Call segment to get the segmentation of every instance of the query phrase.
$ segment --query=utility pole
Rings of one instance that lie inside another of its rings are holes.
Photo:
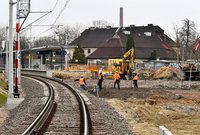
[[[6,78],[6,82],[8,80],[9,74],[8,76],[9,71],[8,69],[9,65],[8,67],[8,60],[9,62],[8,58],[9,60],[8,54],[9,48],[8,50],[9,45],[8,42],[9,44],[8,39],[9,41],[8,36],[9,38],[8,33],[8,25],[6,28],[6,39],[5,46],[6,50],[5,48],[6,52],[6,61],[5,68],[6,74],[5,72]]]
[[[19,91],[18,91],[20,87],[19,85],[19,81],[20,75],[19,77],[20,73],[20,56],[19,52],[20,48],[19,37],[19,33],[20,29],[19,31],[20,26],[19,21],[20,23],[19,6],[19,0],[17,0],[16,16],[17,21],[16,24],[16,36],[15,47],[16,51],[15,58],[15,83],[14,96],[14,98],[16,94],[19,98],[18,94],[19,96]]]
[[[16,26],[16,40],[15,44],[16,52],[15,59],[16,57],[15,62],[15,82],[14,97],[17,96],[19,99],[19,91],[18,91],[21,87],[21,71],[20,67],[21,69],[20,62],[21,64],[20,60],[21,56],[20,55],[20,38],[19,34],[20,30],[24,23],[27,17],[30,12],[30,0],[17,0],[16,15],[16,21],[17,19]],[[20,26],[20,19],[23,18],[24,18],[24,20]]]
[[[9,0],[9,97],[12,97],[13,89],[13,34],[12,30],[13,26],[13,0]]]

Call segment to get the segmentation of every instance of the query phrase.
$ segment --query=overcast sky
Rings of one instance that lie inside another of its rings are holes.
[[[67,24],[73,26],[77,24],[82,24],[87,27],[91,24],[93,20],[105,20],[117,27],[119,24],[119,8],[123,6],[124,14],[124,26],[134,25],[139,26],[150,24],[159,25],[163,29],[164,29],[166,34],[171,33],[174,25],[177,24],[181,24],[182,20],[186,18],[193,21],[197,24],[198,30],[200,26],[200,0],[70,0],[70,1],[59,18],[57,19],[55,24]],[[56,7],[50,15],[44,18],[36,24],[45,25],[50,25],[54,23],[56,18],[58,17],[59,13],[65,4],[67,0],[31,0],[31,11],[51,11],[56,4]],[[9,13],[8,10],[9,4],[9,0],[1,0],[0,5],[0,24],[4,25],[8,24],[8,17]],[[30,14],[24,26],[33,21],[39,17],[44,14]],[[50,27],[41,27],[38,29],[32,29],[32,31],[35,35],[40,36],[40,33]],[[15,24],[15,15],[14,11],[14,24]],[[15,10],[16,6],[13,7],[15,12]]]

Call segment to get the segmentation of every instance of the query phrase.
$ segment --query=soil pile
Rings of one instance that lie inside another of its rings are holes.
[[[156,80],[159,79],[181,79],[182,78],[180,74],[179,76],[180,73],[181,72],[173,68],[164,66],[160,68],[159,69],[152,73],[151,74],[149,78],[150,79]]]
[[[200,103],[199,96],[200,98],[200,93],[196,94],[199,97],[193,98],[194,97],[189,98],[191,93],[194,91],[189,92],[181,98],[177,98],[176,94],[181,92],[174,89],[172,94],[171,90],[157,89],[143,89],[141,88],[136,90],[130,89],[118,90],[110,89],[103,92],[101,96],[105,98],[109,104],[115,108],[127,121],[129,124],[129,128],[137,135],[158,135],[158,127],[162,125],[169,129],[174,135],[199,135],[200,131]]]
[[[64,80],[68,79],[72,79],[72,80],[80,78],[81,75],[85,76],[83,77],[87,79],[92,77],[92,76],[91,72],[87,72],[86,70],[86,72],[82,72],[78,71],[77,72],[75,71],[69,72],[59,71],[55,71],[52,73],[52,77],[57,78],[63,79]]]

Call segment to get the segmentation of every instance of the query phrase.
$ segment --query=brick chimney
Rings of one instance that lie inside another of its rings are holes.
[[[122,27],[123,27],[123,9],[124,8],[120,7],[120,19],[119,26]]]

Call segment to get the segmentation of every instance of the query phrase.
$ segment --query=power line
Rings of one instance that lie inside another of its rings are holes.
[[[63,12],[70,1],[71,0],[67,0],[65,3],[65,4],[59,13],[54,22],[52,25],[53,26],[55,26],[55,24],[58,20]],[[55,27],[50,27],[50,28],[38,34],[37,36],[41,35],[54,28]],[[57,1],[53,9],[54,10],[57,4],[58,0]]]
[[[47,14],[45,14],[34,21],[28,25],[23,28],[22,30],[23,30],[30,26],[34,23],[36,22],[47,15],[51,13],[51,11],[47,12],[45,13]]]
[[[54,11],[57,5],[59,0],[57,0],[52,10],[52,13]]]
[[[51,11],[52,14],[55,9],[57,5],[59,0],[57,0]],[[44,19],[39,22],[39,25],[41,23],[48,18],[50,14],[48,14]]]
[[[67,0],[64,6],[61,10],[59,14],[56,18],[53,24],[54,25],[57,21],[65,9],[68,4],[70,0]]]

